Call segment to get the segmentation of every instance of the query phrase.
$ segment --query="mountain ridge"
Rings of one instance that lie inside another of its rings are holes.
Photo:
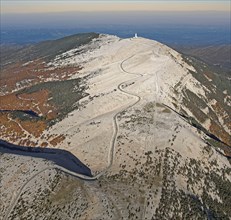
[[[33,61],[18,64],[22,68],[17,83],[5,80],[4,84],[11,83],[2,93],[1,111],[7,107],[8,112],[0,112],[3,121],[1,139],[21,145],[49,147],[65,149],[78,157],[91,171],[95,181],[91,182],[74,178],[55,168],[43,174],[46,178],[37,185],[33,182],[40,179],[40,172],[49,161],[37,160],[27,165],[27,169],[35,163],[42,167],[33,180],[22,174],[17,177],[21,182],[29,181],[22,191],[30,193],[33,199],[37,194],[39,202],[44,200],[43,204],[27,204],[31,198],[16,194],[17,201],[8,210],[6,205],[0,207],[8,218],[13,218],[19,209],[22,217],[30,216],[31,210],[41,217],[41,212],[61,219],[61,211],[71,218],[109,219],[159,219],[180,218],[184,219],[229,218],[230,212],[228,205],[231,182],[230,147],[230,117],[228,113],[231,102],[229,85],[230,80],[213,72],[205,63],[184,56],[167,46],[155,41],[139,37],[124,39],[113,36],[100,34],[86,43],[56,55],[48,61],[44,60],[42,65]],[[9,183],[9,178],[15,178],[13,171],[7,176],[16,160],[21,161],[25,158],[4,154],[0,156],[4,162],[0,167],[3,171],[2,179],[4,190]],[[40,116],[36,119],[20,112],[13,112],[17,110],[33,110]],[[28,81],[28,76],[21,75],[25,69],[30,73],[36,72],[33,81]],[[206,132],[218,138],[226,144],[207,137]],[[10,73],[13,68],[6,67],[5,76]],[[7,196],[5,204],[11,203],[9,197],[12,193]],[[28,84],[21,84],[26,79]],[[57,203],[54,198],[60,198]],[[64,185],[68,186],[65,192]]]

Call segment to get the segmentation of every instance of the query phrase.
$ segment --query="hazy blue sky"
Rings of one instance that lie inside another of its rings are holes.
[[[212,0],[208,1],[204,0],[193,0],[189,1],[181,0],[176,1],[174,0],[164,0],[160,1],[152,0],[139,1],[129,0],[124,1],[114,0],[107,0],[103,1],[93,0],[89,1],[87,0],[83,1],[75,0],[69,1],[71,0],[39,0],[29,0],[25,1],[15,0],[1,0],[1,13],[30,13],[53,12],[76,11],[196,11],[200,10],[207,11],[230,11],[230,0]]]
[[[1,38],[8,42],[22,42],[26,43],[29,40],[37,41],[65,36],[69,34],[92,31],[96,32],[114,34],[124,37],[132,36],[136,31],[142,36],[154,39],[158,39],[164,42],[185,43],[199,44],[200,43],[206,44],[221,43],[229,43],[231,38],[230,33],[230,0],[202,0],[181,1],[167,0],[157,1],[153,0],[139,1],[130,0],[124,1],[109,0],[101,1],[93,0],[89,1],[67,0],[39,0],[41,1],[31,0],[24,1],[16,0],[1,0]]]
[[[151,24],[158,23],[194,24],[198,25],[202,24],[214,24],[219,25],[221,24],[230,25],[230,0],[193,0],[189,1],[181,0],[164,0],[160,1],[152,0],[141,1],[131,0],[122,1],[116,0],[107,0],[103,1],[93,0],[89,1],[69,0],[26,0],[22,1],[18,0],[1,0],[1,26],[7,26],[12,25],[16,26],[21,25],[25,27],[25,25],[42,27],[55,25],[64,26],[71,26],[101,24],[120,24],[153,23]]]

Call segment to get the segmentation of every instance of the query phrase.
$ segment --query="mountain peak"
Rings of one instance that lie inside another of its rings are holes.
[[[85,35],[68,37],[58,40],[42,43],[20,51],[21,56],[17,61],[4,67],[1,82],[1,116],[2,125],[1,139],[21,146],[53,148],[53,155],[61,153],[56,148],[64,149],[73,154],[92,170],[90,171],[82,165],[89,175],[81,173],[55,162],[57,158],[53,156],[53,163],[39,159],[35,160],[37,164],[49,174],[49,178],[40,182],[39,175],[33,173],[34,179],[25,175],[20,178],[21,192],[37,196],[38,205],[34,207],[24,201],[24,196],[18,195],[14,201],[17,206],[26,206],[23,216],[30,216],[30,211],[47,213],[52,212],[59,216],[57,209],[70,214],[71,218],[82,217],[113,219],[157,219],[194,218],[210,218],[209,216],[226,218],[230,215],[228,194],[231,184],[230,170],[231,142],[230,136],[231,132],[229,111],[231,105],[229,80],[224,73],[217,73],[205,63],[184,55],[159,42],[143,38],[139,36],[123,39],[116,36],[92,33]],[[4,161],[10,161],[0,165],[3,170],[3,187],[7,187],[7,177],[14,178],[14,173],[10,171],[16,160],[9,153],[2,157]],[[4,214],[8,217],[15,214],[16,210],[12,204],[8,210],[4,204],[2,210],[7,210]],[[37,181],[42,186],[26,184],[24,178],[28,181]],[[11,195],[7,195],[5,205],[9,201],[16,186],[12,186]],[[22,170],[28,170],[33,163],[29,162]],[[52,204],[49,210],[40,205],[41,200],[43,205]],[[15,153],[21,162],[25,155]],[[75,158],[64,152],[65,156],[59,158]],[[30,157],[37,153],[37,152],[30,151]],[[46,193],[49,188],[52,193]]]

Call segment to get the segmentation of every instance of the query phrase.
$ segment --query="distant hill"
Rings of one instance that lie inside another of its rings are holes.
[[[89,43],[92,39],[96,38],[100,35],[96,33],[85,33],[81,34],[77,34],[65,37],[60,39],[44,41],[40,43],[34,44],[28,46],[10,45],[9,46],[5,45],[1,45],[2,52],[1,59],[1,66],[3,66],[7,64],[16,62],[21,61],[25,62],[41,58],[48,60],[53,58],[57,55],[61,53],[63,53],[71,49],[81,46],[81,45]]]
[[[180,46],[174,48],[181,52],[188,55],[194,56],[206,62],[206,63],[218,66],[222,68],[229,69],[231,69],[231,45],[211,45],[213,46],[209,46],[203,47],[205,46],[200,47],[196,46],[197,47],[189,46],[182,47]]]

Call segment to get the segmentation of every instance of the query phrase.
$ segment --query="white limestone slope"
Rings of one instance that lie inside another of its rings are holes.
[[[143,111],[144,106],[149,103],[160,103],[173,107],[172,100],[173,87],[178,89],[179,95],[186,85],[197,94],[204,96],[204,90],[198,86],[198,83],[188,70],[195,71],[193,67],[184,62],[180,54],[165,45],[155,41],[142,38],[120,39],[114,36],[101,35],[98,39],[94,40],[89,44],[69,51],[56,57],[53,62],[49,63],[50,66],[81,65],[83,68],[74,78],[87,76],[87,91],[90,95],[79,102],[83,107],[70,113],[67,117],[50,128],[46,133],[49,134],[63,134],[67,137],[59,147],[69,150],[87,165],[89,165],[93,172],[99,172],[107,167],[110,162],[110,151],[115,148],[116,160],[113,160],[116,170],[123,159],[124,155],[118,157],[118,142],[117,137],[114,144],[112,138],[116,131],[114,118],[118,112],[124,111],[128,114],[128,118],[131,118],[131,113],[135,111]],[[139,123],[133,131],[129,124],[125,120],[123,123],[127,124],[128,128],[124,130],[121,128],[123,122],[117,119],[123,117],[119,115],[116,120],[119,127],[118,135],[122,135],[126,134],[129,139],[134,141],[134,147],[137,152],[143,153],[156,147],[162,148],[171,147],[178,151],[186,157],[199,158],[203,149],[204,143],[200,138],[195,129],[187,125],[187,123],[177,115],[172,112],[164,113],[155,106],[151,111],[154,119],[152,124],[144,126],[142,133]],[[176,141],[170,146],[169,140],[173,135],[177,135]],[[181,128],[179,134],[175,134],[174,126],[177,125]],[[123,149],[125,154],[131,150],[126,144]],[[180,94],[176,99],[180,102]],[[137,103],[137,97],[141,98]]]
[[[202,99],[207,100],[205,88],[193,75],[196,70],[184,61],[180,54],[168,47],[158,42],[142,38],[122,39],[114,36],[102,35],[90,43],[61,54],[48,64],[50,68],[69,65],[82,65],[82,70],[72,78],[83,77],[86,85],[88,96],[76,103],[77,109],[71,112],[63,119],[44,132],[44,137],[51,135],[64,135],[65,139],[58,147],[70,151],[91,169],[93,177],[87,176],[70,171],[65,168],[42,159],[8,154],[0,154],[0,205],[1,219],[26,218],[33,216],[72,219],[187,219],[197,219],[202,216],[206,217],[205,209],[215,213],[218,209],[220,214],[230,216],[228,195],[230,191],[231,175],[231,166],[229,161],[212,146],[204,142],[202,134],[177,113],[183,107],[189,115],[193,115],[191,111],[184,106],[183,95],[187,89]],[[209,114],[210,109],[217,101],[214,96],[202,110],[205,114]],[[206,123],[208,127],[212,120],[208,119]]]

